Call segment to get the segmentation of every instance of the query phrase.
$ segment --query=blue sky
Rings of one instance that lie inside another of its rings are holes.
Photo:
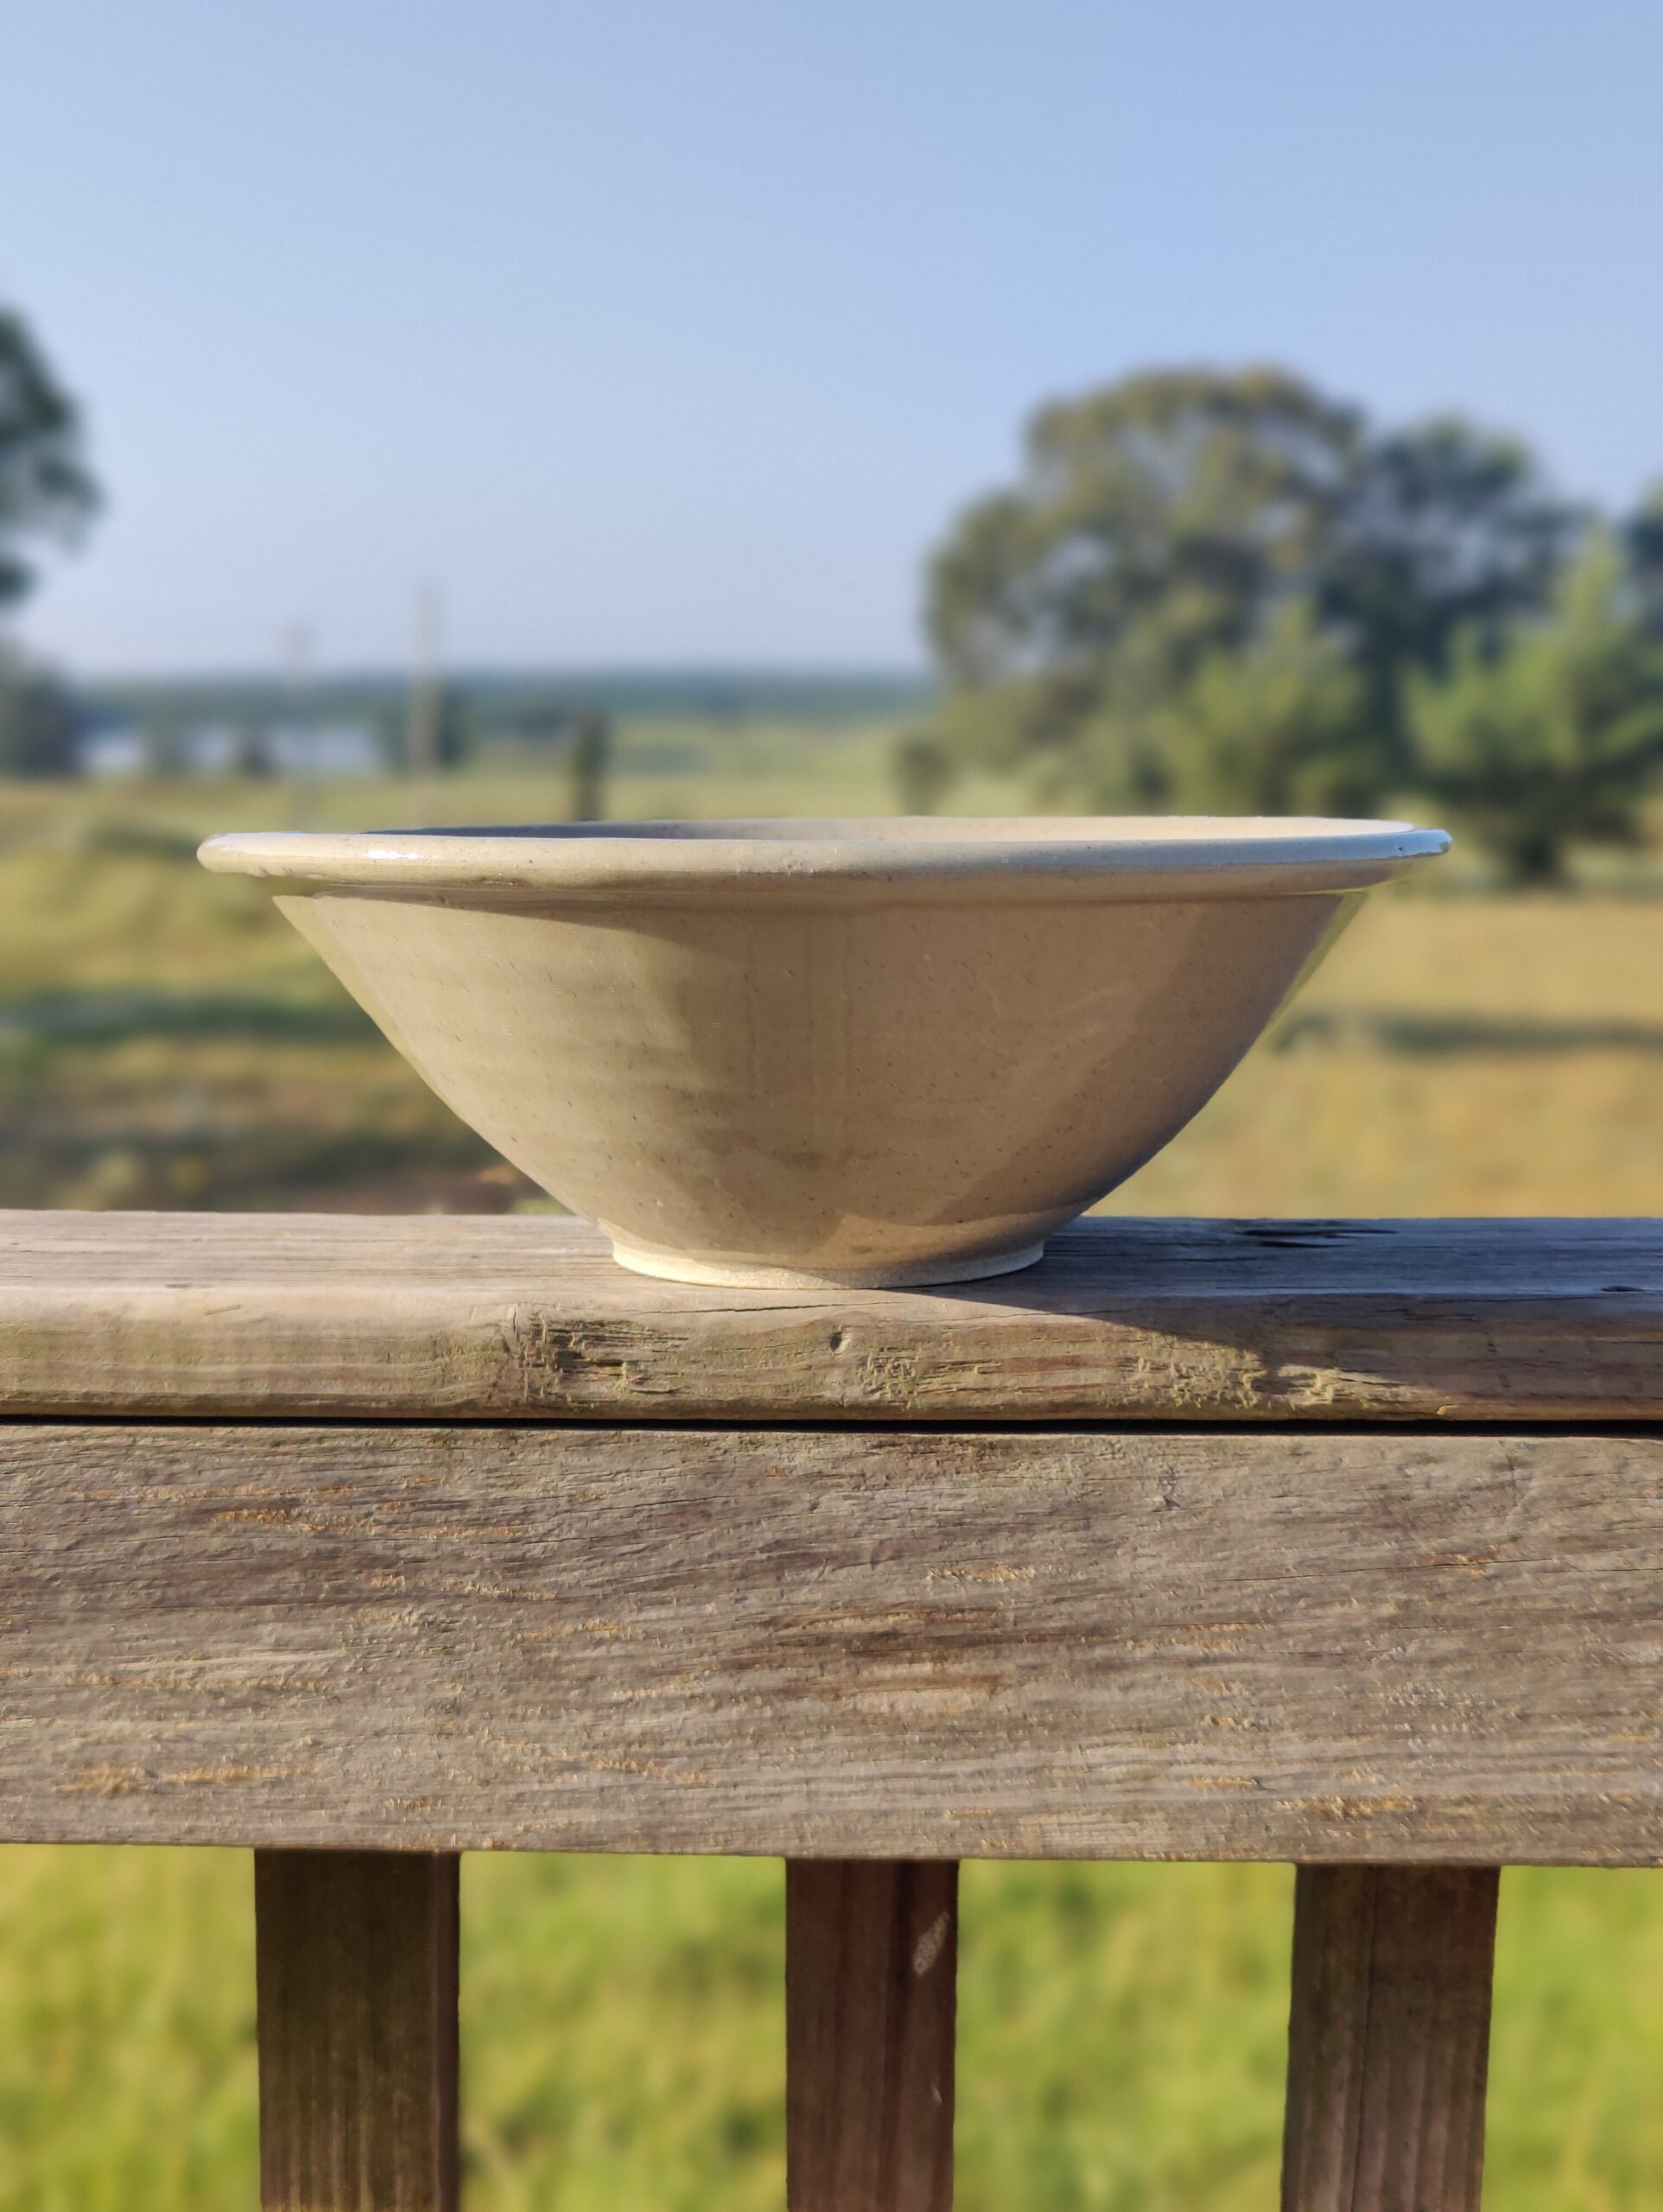
[[[443,585],[449,654],[459,662],[891,664],[917,659],[920,561],[955,509],[1009,468],[1021,419],[1038,399],[1158,361],[1282,360],[1391,418],[1457,405],[1532,437],[1569,490],[1623,504],[1663,468],[1663,200],[1656,181],[1663,13],[1654,0],[1398,0],[1374,5],[1273,0],[582,0],[399,2],[31,0],[7,12],[0,160],[0,291],[25,308],[89,410],[111,512],[26,612],[28,636],[82,670],[262,666],[301,621],[324,667],[402,661],[418,582]]]

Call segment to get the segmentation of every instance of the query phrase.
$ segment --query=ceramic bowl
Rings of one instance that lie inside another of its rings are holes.
[[[354,835],[269,833],[213,838],[200,850],[206,867],[272,880],[282,911],[441,1097],[501,1153],[569,1208],[595,1218],[625,1266],[679,1280],[739,1285],[913,1286],[990,1276],[1033,1262],[1047,1236],[1151,1158],[1212,1094],[1373,887],[1446,849],[1444,834],[1388,822],[1174,818],[659,822]]]

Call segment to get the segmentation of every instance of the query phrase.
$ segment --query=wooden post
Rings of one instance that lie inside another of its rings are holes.
[[[955,1861],[841,1860],[787,1862],[787,2111],[789,2212],[949,2212],[952,2196],[958,1868]]]
[[[356,1852],[263,1850],[255,1853],[262,2212],[454,2212],[456,2202],[458,1861],[456,1857]]]
[[[1497,1869],[1301,1866],[1297,1878],[1286,2121],[1281,2201],[1283,2212],[1479,2212],[1494,1942],[1499,1877]]]

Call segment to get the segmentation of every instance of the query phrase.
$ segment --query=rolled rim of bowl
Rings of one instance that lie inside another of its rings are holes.
[[[720,897],[866,886],[898,895],[1058,897],[1171,898],[1340,891],[1377,884],[1448,849],[1448,834],[1398,821],[1232,817],[931,817],[772,818],[512,825],[340,833],[270,831],[212,836],[199,850],[205,867],[307,889],[521,896],[535,899]]]

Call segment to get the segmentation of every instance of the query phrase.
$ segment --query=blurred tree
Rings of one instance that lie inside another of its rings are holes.
[[[1512,623],[1543,607],[1579,524],[1520,446],[1451,419],[1383,438],[1370,435],[1359,414],[1284,371],[1153,372],[1040,410],[1029,427],[1019,483],[970,508],[936,556],[928,579],[928,629],[949,692],[935,734],[946,760],[1033,770],[1052,799],[1161,806],[1195,789],[1209,741],[1190,730],[1190,709],[1217,718],[1226,687],[1221,656],[1259,654],[1251,683],[1271,684],[1284,701],[1297,664],[1307,711],[1321,710],[1325,782],[1374,807],[1408,770],[1402,679],[1411,667],[1442,668],[1457,631],[1493,649]],[[1247,779],[1267,789],[1282,772],[1270,761]],[[1348,733],[1333,727],[1330,710],[1343,697],[1352,721]],[[1339,661],[1353,664],[1361,681],[1341,686]]]
[[[1038,410],[1028,429],[1021,481],[970,508],[934,561],[929,582],[928,619],[932,642],[950,681],[981,684],[1040,667],[1094,661],[1149,618],[1159,619],[1174,664],[1184,672],[1209,647],[1244,640],[1270,600],[1307,575],[1354,470],[1362,434],[1357,416],[1279,370],[1257,369],[1229,373],[1202,370],[1151,372]]]
[[[1663,640],[1663,482],[1651,486],[1622,528],[1622,539],[1636,599],[1639,617],[1648,635]]]
[[[1184,810],[1221,810],[1241,814],[1365,813],[1377,802],[1381,766],[1375,750],[1359,737],[1364,682],[1336,639],[1319,628],[1310,601],[1291,601],[1274,611],[1263,634],[1239,652],[1216,651],[1204,660],[1174,711],[1166,753],[1171,798]]]
[[[1167,810],[1269,814],[1365,811],[1375,804],[1385,770],[1362,717],[1364,683],[1338,639],[1320,628],[1310,601],[1292,599],[1270,612],[1261,632],[1242,646],[1214,646],[1186,680],[1176,681],[1164,655],[1140,652],[1135,639],[1115,658],[1089,715],[1077,725],[1066,772],[1041,777],[1037,796],[1048,802],[1077,801],[1103,811]]]
[[[461,766],[470,756],[474,741],[471,708],[462,688],[454,682],[446,682],[440,685],[435,731],[436,761],[441,771],[447,771]]]
[[[893,770],[901,812],[909,817],[936,812],[955,780],[954,766],[938,736],[928,728],[907,731],[896,742],[893,755]]]
[[[79,721],[73,701],[63,684],[48,671],[0,643],[0,776],[41,777],[67,776],[79,772]]]
[[[456,768],[467,760],[472,749],[472,727],[467,703],[460,686],[434,672],[412,685],[404,721],[403,747],[405,766],[414,779]]]
[[[570,797],[568,818],[577,823],[604,820],[606,814],[606,782],[611,751],[611,725],[606,715],[592,710],[578,714],[573,723],[569,747]]]
[[[1640,836],[1641,802],[1663,772],[1663,652],[1635,620],[1618,543],[1600,532],[1565,577],[1551,618],[1520,632],[1499,657],[1486,656],[1478,636],[1459,639],[1446,677],[1420,677],[1411,686],[1411,711],[1425,785],[1495,854],[1514,881],[1549,884],[1563,877],[1567,847],[1581,842],[1633,842]]]
[[[1279,370],[1257,369],[1229,373],[1202,370],[1151,372],[1038,410],[1029,427],[1019,484],[976,504],[962,518],[931,563],[927,601],[929,634],[949,688],[939,733],[949,755],[1038,770],[1042,791],[1053,800],[1161,804],[1171,704],[1208,656],[1248,642],[1279,598],[1306,585],[1355,474],[1363,435],[1357,416]]]
[[[60,385],[20,314],[0,306],[0,610],[24,597],[36,578],[28,550],[38,542],[67,541],[95,512],[100,497],[86,461],[79,409]]]
[[[1518,623],[1545,612],[1586,524],[1586,517],[1551,491],[1535,459],[1523,443],[1451,416],[1370,439],[1322,556],[1316,586],[1323,615],[1349,640],[1368,683],[1368,713],[1387,738],[1396,772],[1406,769],[1405,683],[1412,671],[1444,671],[1457,637],[1493,655]]]
[[[276,772],[268,731],[259,721],[251,719],[240,721],[235,728],[230,772],[235,776],[251,780],[263,780],[271,778]]]
[[[182,701],[164,695],[156,701],[140,728],[146,776],[158,779],[169,779],[187,773],[188,752],[186,710]]]

